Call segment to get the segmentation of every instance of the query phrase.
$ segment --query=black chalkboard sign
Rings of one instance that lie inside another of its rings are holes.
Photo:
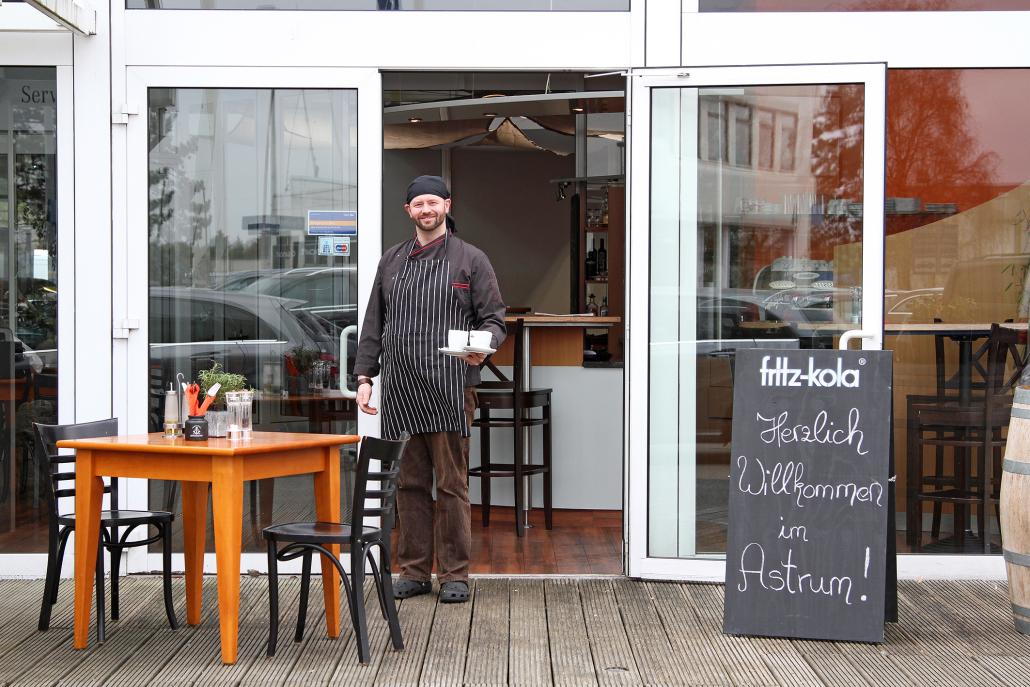
[[[891,352],[882,351],[789,350],[738,350],[735,368],[724,628],[725,633],[882,643],[884,637],[892,372]]]

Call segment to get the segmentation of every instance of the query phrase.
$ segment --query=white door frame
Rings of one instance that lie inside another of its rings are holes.
[[[127,135],[125,169],[126,189],[124,226],[114,228],[114,265],[124,265],[124,270],[114,269],[113,306],[115,323],[126,319],[139,328],[128,330],[127,338],[113,341],[114,413],[125,420],[122,428],[128,435],[148,432],[147,408],[149,347],[148,318],[148,181],[147,116],[148,88],[294,88],[356,89],[358,97],[358,202],[361,218],[358,263],[358,319],[361,323],[381,250],[382,109],[380,73],[374,68],[300,67],[159,67],[129,67],[126,71]],[[149,554],[141,547],[129,550],[126,572],[144,572],[161,569],[161,554]],[[147,480],[127,479],[123,501],[129,509],[148,507]],[[266,572],[267,565],[265,553],[245,553],[241,567]],[[358,413],[358,434],[378,435],[378,418]],[[205,554],[204,572],[215,572],[214,552]],[[294,561],[280,565],[281,572],[300,572],[300,562]],[[185,564],[182,553],[173,554],[173,569],[182,570]]]
[[[648,556],[649,356],[651,96],[652,88],[722,86],[861,83],[865,86],[863,257],[862,325],[855,325],[874,334],[861,342],[864,349],[878,350],[882,347],[886,91],[886,63],[863,63],[859,64],[791,65],[657,69],[633,70],[629,76],[627,114],[630,147],[627,168],[630,201],[627,209],[630,231],[629,243],[629,278],[625,406],[628,410],[628,425],[625,433],[626,479],[625,535],[627,543],[626,574],[635,578],[724,582],[725,576],[725,556],[710,555],[687,558],[661,558]]]

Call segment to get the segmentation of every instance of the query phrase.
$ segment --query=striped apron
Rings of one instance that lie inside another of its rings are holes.
[[[470,435],[463,406],[464,384],[468,365],[463,360],[443,354],[438,349],[447,345],[448,329],[469,330],[471,322],[461,302],[469,297],[467,285],[463,289],[452,285],[450,262],[446,259],[411,260],[417,241],[413,241],[403,267],[394,284],[385,309],[383,339],[382,401],[384,438],[397,439],[406,431],[412,434],[459,431],[464,438]],[[446,256],[447,238],[442,253]]]

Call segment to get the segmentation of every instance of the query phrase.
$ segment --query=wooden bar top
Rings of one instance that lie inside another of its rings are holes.
[[[249,440],[231,440],[227,438],[210,438],[205,441],[188,441],[182,438],[166,439],[162,433],[67,440],[58,441],[57,447],[62,448],[141,453],[210,455],[232,456],[271,453],[280,451],[358,443],[360,438],[354,435],[270,432],[253,431]]]
[[[521,318],[527,326],[582,326],[587,328],[594,327],[609,327],[621,323],[621,318],[616,316],[566,315],[557,315],[553,316],[547,315],[527,314],[523,315],[508,315],[504,318],[507,324],[514,324]]]

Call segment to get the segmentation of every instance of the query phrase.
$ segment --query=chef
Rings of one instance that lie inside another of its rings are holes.
[[[435,554],[442,603],[464,602],[469,599],[468,573],[471,550],[471,519],[467,485],[468,439],[476,403],[475,386],[479,384],[479,367],[486,355],[472,352],[460,357],[446,355],[439,350],[448,345],[448,330],[477,330],[489,332],[494,350],[505,339],[504,306],[492,265],[483,252],[449,232],[446,221],[451,206],[450,193],[442,177],[420,175],[409,184],[404,208],[415,225],[415,236],[385,251],[377,270],[358,345],[354,370],[358,378],[357,403],[363,412],[374,415],[379,411],[370,404],[374,376],[379,376],[383,437],[394,440],[406,432],[412,435],[401,461],[398,483],[399,542],[397,554],[400,578],[393,591],[398,599],[429,593]],[[436,501],[432,494],[435,475]]]

